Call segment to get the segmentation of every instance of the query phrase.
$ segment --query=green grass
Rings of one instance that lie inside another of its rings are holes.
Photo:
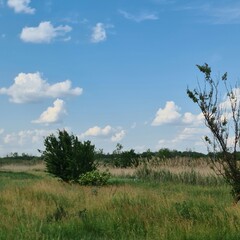
[[[131,179],[116,178],[111,180],[111,185],[103,187],[86,187],[62,183],[46,175],[37,173],[22,173],[0,172],[0,239],[50,239],[90,239],[116,239],[120,240],[131,239],[167,240],[182,239],[225,239],[240,239],[240,206],[233,206],[229,188],[225,185],[194,185],[174,182],[138,181]]]

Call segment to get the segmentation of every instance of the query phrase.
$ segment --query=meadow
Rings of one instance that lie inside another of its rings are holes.
[[[124,240],[133,239],[165,240],[184,239],[240,239],[240,207],[233,204],[229,188],[222,179],[215,175],[201,161],[191,166],[187,159],[179,161],[171,160],[155,164],[151,163],[140,166],[136,169],[132,168],[122,169],[112,168],[108,169],[112,174],[109,185],[101,187],[90,187],[64,183],[52,177],[45,172],[44,164],[39,162],[33,165],[21,164],[5,164],[0,167],[0,239],[52,239],[90,239],[120,239]]]

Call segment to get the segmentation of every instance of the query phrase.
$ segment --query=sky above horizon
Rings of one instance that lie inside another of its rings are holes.
[[[43,138],[52,133],[56,134],[58,129],[65,129],[78,136],[81,141],[88,140],[95,144],[96,149],[102,149],[106,152],[112,152],[118,142],[126,149],[134,148],[138,153],[150,149],[155,152],[161,148],[206,152],[206,147],[202,139],[207,130],[203,123],[199,109],[191,102],[186,93],[187,87],[194,88],[203,77],[195,65],[207,63],[212,67],[213,75],[217,77],[227,71],[230,80],[234,83],[239,80],[240,5],[239,1],[223,0],[180,0],[130,0],[108,1],[90,0],[86,1],[72,0],[68,1],[46,0],[0,0],[0,46],[1,50],[0,71],[0,106],[1,110],[0,133],[0,156],[16,152],[20,153],[37,154],[37,149],[43,150]]]

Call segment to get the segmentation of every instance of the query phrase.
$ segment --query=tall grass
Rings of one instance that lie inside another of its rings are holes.
[[[35,176],[35,173],[0,173],[0,239],[65,239],[134,239],[164,240],[185,239],[240,239],[240,208],[232,205],[228,187],[219,185],[213,186],[187,185],[182,183],[141,181],[125,182],[121,180],[121,184],[102,187],[85,187],[77,185],[64,184],[43,174]]]
[[[223,178],[214,174],[210,174],[204,175],[192,169],[189,171],[180,171],[175,173],[169,170],[165,169],[155,169],[145,164],[144,164],[136,170],[135,175],[138,179],[150,181],[163,182],[181,183],[195,185],[201,185],[205,186],[212,185],[220,185],[225,184],[225,182]]]

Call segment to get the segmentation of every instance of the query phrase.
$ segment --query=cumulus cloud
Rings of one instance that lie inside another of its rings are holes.
[[[95,126],[90,128],[86,131],[84,133],[80,134],[79,138],[81,139],[89,137],[103,137],[108,139],[109,138],[112,142],[121,141],[124,137],[126,135],[126,131],[121,129],[122,128],[114,128],[109,125],[106,126],[102,128],[98,126]]]
[[[122,140],[125,136],[126,135],[126,131],[124,130],[122,130],[116,133],[111,137],[111,141],[114,142],[118,142]]]
[[[159,19],[156,13],[153,13],[143,12],[137,15],[132,14],[128,12],[121,10],[119,10],[119,13],[125,18],[129,20],[131,20],[139,23],[143,21],[150,20],[157,20]]]
[[[67,33],[71,31],[72,29],[70,26],[66,25],[62,25],[55,27],[48,21],[44,22],[42,22],[36,27],[24,27],[20,35],[21,40],[25,42],[36,43],[49,43],[53,41],[55,39],[61,37],[63,37],[64,38],[60,40],[69,39],[69,37],[67,38],[65,37]]]
[[[172,123],[175,122],[180,119],[181,115],[180,112],[179,114],[180,108],[172,101],[168,101],[163,109],[161,108],[157,111],[156,115],[152,123],[152,126],[158,126],[164,124]]]
[[[61,122],[63,115],[67,114],[66,113],[65,107],[65,103],[63,100],[59,99],[58,99],[56,100],[55,100],[52,107],[48,107],[47,110],[44,111],[37,120],[34,120],[33,123],[38,123],[47,124],[47,125],[49,124]]]
[[[40,101],[45,98],[55,98],[67,96],[77,96],[81,94],[83,90],[79,87],[72,89],[70,80],[67,80],[50,85],[46,80],[44,80],[39,72],[34,73],[19,73],[17,77],[14,79],[14,83],[8,88],[0,88],[0,94],[5,94],[10,96],[10,101],[16,103],[24,103]]]
[[[113,130],[111,126],[109,125],[108,125],[103,128],[98,127],[100,126],[95,126],[91,128],[90,127],[87,131],[80,135],[80,138],[91,137],[105,136],[109,136],[109,135]]]
[[[33,14],[35,13],[35,9],[30,7],[29,6],[30,2],[31,4],[31,0],[8,0],[7,3],[7,5],[11,8],[13,8],[16,13],[20,13]]]
[[[158,140],[157,149],[167,147],[173,149],[179,149],[185,147],[185,149],[191,147],[198,146],[198,148],[204,146],[202,140],[204,135],[209,134],[209,130],[206,127],[204,123],[204,117],[202,113],[194,114],[190,112],[186,112],[183,114],[181,114],[180,109],[173,101],[168,101],[163,109],[161,107],[156,114],[155,118],[152,123],[152,126],[157,126],[170,123],[173,123],[177,125],[174,132],[170,131],[169,133],[171,134],[170,138]]]
[[[187,124],[200,125],[204,123],[204,117],[202,113],[201,113],[197,115],[195,115],[189,112],[185,112],[187,113],[184,113],[182,121],[183,121],[183,123]]]
[[[107,38],[107,34],[106,29],[115,27],[112,25],[108,25],[101,23],[97,23],[92,29],[91,42],[94,43],[98,43],[106,40]]]

